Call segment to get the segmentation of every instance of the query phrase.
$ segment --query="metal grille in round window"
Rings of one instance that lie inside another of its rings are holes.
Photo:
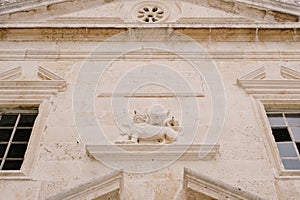
[[[138,21],[145,23],[157,23],[166,20],[169,15],[169,13],[165,7],[165,6],[159,4],[153,3],[154,4],[145,3],[141,3],[136,7],[135,12],[134,12],[136,16],[135,16]]]

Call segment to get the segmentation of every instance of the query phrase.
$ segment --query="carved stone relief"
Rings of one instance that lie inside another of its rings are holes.
[[[136,144],[145,142],[152,143],[163,144],[167,144],[175,142],[177,138],[181,131],[181,128],[178,121],[173,117],[175,116],[169,117],[170,111],[164,109],[161,105],[157,104],[148,109],[147,113],[139,113],[136,111],[134,111],[134,115],[132,119],[133,124],[123,124],[125,130],[127,131],[122,132],[118,138],[115,142],[117,144],[132,144],[130,143]]]

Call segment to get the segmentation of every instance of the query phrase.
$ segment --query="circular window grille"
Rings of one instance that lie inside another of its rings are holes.
[[[162,5],[154,4],[143,3],[143,4],[138,5],[135,10],[136,17],[138,21],[145,23],[155,23],[163,21],[167,18],[169,14],[167,10]]]

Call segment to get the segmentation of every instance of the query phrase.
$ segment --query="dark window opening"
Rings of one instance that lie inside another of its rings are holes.
[[[272,134],[276,143],[281,160],[285,170],[300,170],[300,117],[300,113],[290,112],[279,112],[277,113],[266,113],[272,130]]]
[[[292,141],[291,136],[290,138],[289,132],[287,128],[273,128],[272,131],[274,137],[276,142],[279,142]]]
[[[300,143],[296,143],[297,148],[300,155]]]
[[[20,170],[22,165],[27,148],[28,144],[31,134],[37,115],[37,108],[30,108],[27,110],[10,110],[0,111],[0,170]]]
[[[1,116],[0,125],[0,127],[14,127],[16,121],[18,116],[17,114],[5,114]]]

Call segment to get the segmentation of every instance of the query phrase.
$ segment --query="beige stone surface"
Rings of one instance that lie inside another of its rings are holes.
[[[264,1],[264,7],[238,2],[233,5],[228,1],[161,1],[169,10],[169,17],[163,22],[148,24],[137,22],[132,12],[140,1],[118,1],[102,4],[109,1],[91,1],[86,4],[78,0],[36,7],[27,12],[0,9],[0,73],[21,66],[23,76],[10,81],[42,81],[37,75],[39,65],[63,78],[66,84],[64,91],[56,91],[46,98],[41,94],[50,93],[47,89],[35,92],[2,87],[0,79],[0,102],[1,106],[13,103],[33,102],[32,98],[38,98],[39,102],[47,102],[49,111],[40,113],[44,120],[37,131],[39,136],[31,143],[35,146],[27,160],[33,160],[31,169],[21,174],[16,173],[8,174],[0,171],[0,199],[46,199],[51,196],[65,194],[71,191],[78,195],[76,188],[84,183],[88,184],[94,180],[116,171],[87,151],[87,145],[99,145],[102,138],[92,132],[95,128],[93,119],[96,118],[106,139],[113,145],[120,132],[112,109],[111,98],[115,86],[127,72],[140,66],[157,64],[169,67],[190,82],[191,86],[198,95],[196,101],[199,108],[199,114],[197,118],[182,119],[184,111],[174,95],[166,88],[155,85],[141,87],[134,96],[129,97],[128,114],[132,116],[134,110],[144,111],[154,104],[162,104],[180,121],[198,122],[199,126],[195,132],[194,145],[203,144],[210,125],[213,109],[213,98],[205,77],[197,72],[190,61],[174,53],[161,50],[141,49],[131,52],[114,51],[107,53],[106,49],[98,51],[94,56],[94,63],[110,62],[101,79],[93,71],[85,74],[84,84],[91,85],[98,80],[94,96],[95,105],[84,105],[85,112],[79,113],[85,127],[89,127],[91,131],[81,133],[77,126],[73,110],[75,100],[73,96],[77,81],[77,77],[89,54],[102,42],[119,33],[126,31],[129,37],[150,43],[159,40],[162,44],[170,42],[167,36],[173,32],[184,34],[195,40],[209,56],[218,70],[222,79],[226,96],[226,113],[224,126],[217,143],[219,149],[211,158],[199,160],[184,159],[171,162],[166,166],[151,172],[137,173],[123,173],[117,193],[108,186],[101,188],[108,194],[92,198],[105,199],[113,198],[154,200],[175,199],[214,199],[206,194],[195,191],[184,191],[184,167],[194,171],[266,199],[300,199],[300,174],[281,175],[268,138],[268,126],[259,113],[256,101],[268,98],[290,100],[299,105],[299,89],[286,88],[289,95],[274,93],[270,95],[260,94],[259,98],[254,98],[256,93],[246,92],[237,82],[238,78],[261,67],[265,67],[266,80],[279,80],[278,84],[285,80],[280,71],[282,66],[300,72],[299,15],[295,14],[298,8],[293,9],[287,4],[280,4]],[[201,61],[208,59],[192,49],[181,53],[192,60]],[[144,166],[137,160],[129,160],[127,164]],[[87,190],[79,194],[87,195],[78,199],[91,199]],[[127,27],[138,28],[141,32],[135,32]],[[122,41],[116,41],[113,45],[122,45]],[[84,92],[82,98],[90,98]],[[115,60],[120,53],[124,55]],[[90,112],[90,108],[95,108],[94,112]],[[166,79],[172,79],[166,74]]]

